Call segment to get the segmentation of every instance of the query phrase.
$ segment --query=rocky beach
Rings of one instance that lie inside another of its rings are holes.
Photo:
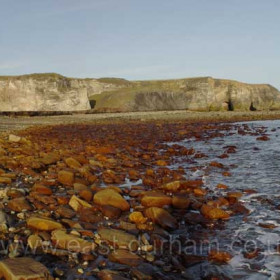
[[[225,119],[225,113],[211,114],[212,118],[204,113],[169,112],[88,115],[75,115],[71,116],[2,118],[0,145],[0,183],[1,253],[0,270],[4,279],[232,279],[238,275],[240,279],[274,279],[277,269],[267,267],[265,260],[269,248],[276,257],[279,250],[277,242],[268,248],[264,240],[262,244],[246,243],[255,239],[254,233],[246,237],[233,234],[237,230],[241,231],[245,225],[262,229],[267,233],[277,235],[279,219],[268,217],[254,219],[268,208],[272,211],[278,211],[277,199],[272,201],[260,194],[268,182],[260,183],[267,172],[265,168],[260,178],[246,169],[253,162],[248,162],[251,153],[260,154],[265,167],[265,159],[261,153],[262,148],[265,154],[272,140],[278,139],[280,125],[278,121],[239,123],[235,121],[254,119],[278,119],[278,112],[264,113],[233,113]],[[251,198],[255,196],[263,207],[253,210]],[[254,182],[259,179],[257,186],[250,182],[244,186],[246,175]],[[269,169],[275,173],[274,163]]]

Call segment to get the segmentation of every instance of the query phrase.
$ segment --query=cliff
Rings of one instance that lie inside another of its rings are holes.
[[[280,109],[280,92],[275,88],[269,85],[263,84],[256,85],[252,84],[247,84],[235,81],[218,79],[214,79],[210,77],[195,78],[172,80],[150,81],[140,81],[132,82],[127,88],[105,92],[99,95],[89,97],[96,102],[95,110],[100,111],[108,110],[121,111],[169,110],[182,109],[197,111],[214,111],[237,110],[243,111],[256,110],[275,110]]]
[[[91,108],[88,96],[106,91],[109,87],[110,90],[119,88],[119,84],[123,84],[121,79],[111,79],[112,81],[105,79],[100,81],[97,79],[83,79],[69,78],[53,73],[48,73],[46,74],[35,74],[19,76],[4,76],[0,77],[0,111],[72,111],[89,110]]]
[[[111,78],[91,79],[85,79],[69,78],[56,74],[50,73],[48,74],[35,74],[19,76],[4,76],[0,77],[0,111],[75,111],[88,110],[94,107],[94,111],[142,111],[165,110],[175,110],[179,109],[200,111],[241,110],[273,110],[280,109],[280,94],[278,90],[269,85],[254,85],[242,83],[234,81],[214,79],[209,77],[172,80],[138,81],[129,81],[122,79]]]

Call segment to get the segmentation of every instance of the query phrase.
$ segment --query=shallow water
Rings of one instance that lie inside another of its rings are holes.
[[[280,166],[280,121],[261,121],[236,124],[231,131],[224,132],[227,136],[208,139],[202,138],[198,141],[194,138],[171,144],[178,144],[188,148],[192,147],[196,150],[208,155],[208,157],[195,159],[191,162],[184,157],[178,157],[173,167],[183,166],[189,178],[203,178],[205,186],[218,195],[222,195],[223,191],[215,188],[218,183],[222,183],[228,186],[230,191],[253,190],[257,193],[244,194],[241,199],[245,206],[250,212],[246,219],[241,215],[232,216],[221,229],[214,230],[208,237],[210,242],[217,243],[220,249],[231,252],[234,257],[227,265],[218,266],[208,263],[202,263],[190,268],[188,272],[195,276],[191,279],[200,279],[200,277],[218,273],[226,279],[280,279],[280,254],[276,252],[276,245],[280,244],[280,211],[276,209],[280,202],[280,178],[279,174]],[[208,165],[211,161],[218,161],[229,167],[229,171],[233,173],[231,177],[225,177],[214,168],[209,170]],[[266,134],[270,137],[270,141],[257,141],[256,130],[266,128]],[[217,157],[226,150],[225,146],[236,146],[236,153],[229,154],[229,158],[221,159]],[[244,258],[243,251],[259,249],[260,253],[258,257],[251,259]],[[275,228],[271,229],[260,227],[259,223],[275,224]],[[247,132],[245,136],[237,133],[238,127],[245,128]],[[203,168],[195,172],[189,169],[195,166]]]

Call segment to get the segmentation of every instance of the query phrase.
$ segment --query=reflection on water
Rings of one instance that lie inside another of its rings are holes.
[[[183,156],[176,159],[176,163],[173,167],[183,166],[189,178],[203,178],[206,187],[216,192],[216,184],[221,183],[228,185],[232,191],[242,191],[250,189],[250,193],[243,195],[241,200],[250,211],[250,215],[245,218],[241,215],[234,216],[227,222],[223,229],[217,229],[210,236],[210,240],[218,239],[220,248],[231,252],[234,256],[228,265],[218,266],[207,263],[198,264],[188,270],[198,279],[204,274],[210,274],[218,271],[219,275],[224,275],[224,279],[280,279],[280,254],[276,252],[276,247],[280,242],[280,212],[277,207],[280,202],[280,121],[263,121],[238,124],[232,130],[225,132],[226,137],[218,137],[211,139],[190,139],[177,143],[170,143],[170,145],[177,144],[185,146],[208,155],[208,157],[195,159],[191,162],[186,160]],[[231,177],[225,177],[220,173],[208,169],[208,163],[214,160],[219,161],[230,168]],[[250,259],[243,257],[244,248],[256,249],[261,252],[258,257]],[[271,141],[257,141],[255,132],[264,127],[266,128],[266,132]],[[228,147],[226,146],[236,146],[236,153],[229,154],[229,158],[222,159],[218,158]],[[247,131],[246,136],[238,132],[238,126]],[[272,228],[263,228],[258,225],[262,223],[270,224]],[[190,169],[195,166],[202,167],[196,172]],[[224,194],[220,190],[219,195]]]

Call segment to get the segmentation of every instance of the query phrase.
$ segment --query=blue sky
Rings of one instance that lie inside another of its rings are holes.
[[[55,72],[72,77],[121,77],[133,80],[144,79],[178,78],[200,76],[209,76],[233,79],[254,83],[270,83],[280,89],[280,0],[274,0],[132,0],[0,0],[0,75],[13,75],[38,72]]]

